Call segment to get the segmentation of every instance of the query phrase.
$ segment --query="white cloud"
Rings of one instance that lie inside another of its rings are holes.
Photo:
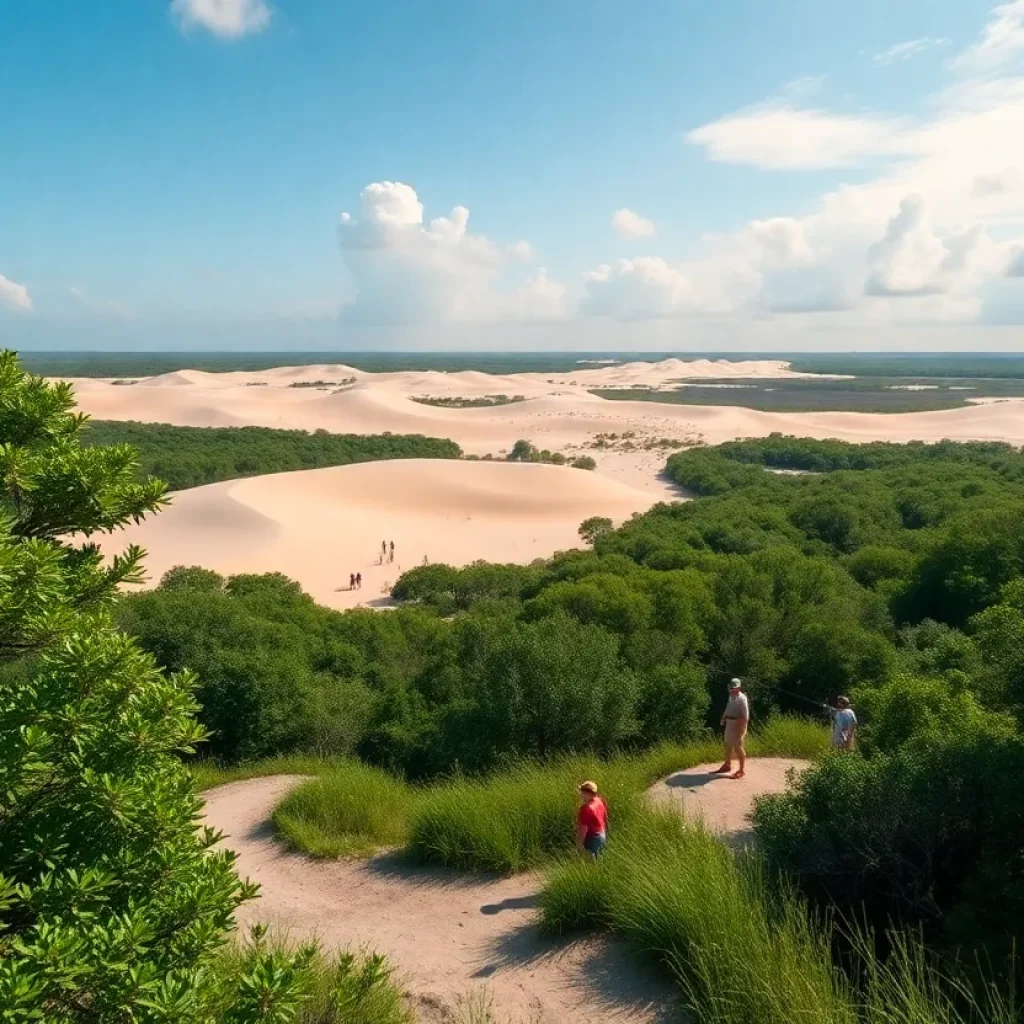
[[[614,266],[604,264],[585,274],[586,289],[581,308],[583,314],[597,316],[611,316],[621,319],[641,319],[680,316],[696,309],[696,292],[693,284],[680,269],[657,257],[641,257],[634,259],[619,259]]]
[[[1024,52],[1024,0],[1011,0],[1011,2],[995,7],[979,41],[965,50],[950,63],[953,68],[970,72],[987,72],[1004,66]]]
[[[925,36],[915,39],[909,40],[892,45],[874,56],[873,60],[875,64],[885,65],[908,60],[929,49],[950,44],[950,39]]]
[[[170,11],[183,31],[196,27],[202,28],[221,38],[232,39],[262,31],[268,24],[272,15],[271,9],[264,0],[171,0]]]
[[[835,114],[820,110],[795,108],[787,101],[776,100],[746,109],[690,131],[686,136],[687,141],[704,148],[708,157],[713,161],[747,165],[774,170],[812,170],[854,166],[870,156],[899,151],[902,135],[899,122],[895,119]]]
[[[469,232],[470,210],[456,205],[449,215],[425,222],[423,204],[410,184],[381,180],[362,189],[359,216],[343,213],[339,224],[341,244],[352,279],[352,297],[341,313],[348,321],[369,324],[413,324],[553,317],[564,314],[565,287],[549,279],[542,268],[517,287],[505,279],[509,257],[521,263],[534,255],[529,243],[522,240],[503,247],[486,237]]]
[[[30,295],[26,286],[11,280],[0,273],[0,306],[12,311],[22,313],[30,313],[33,309],[33,304]]]
[[[656,228],[652,221],[627,208],[621,208],[613,214],[611,220],[612,226],[619,236],[626,239],[635,239],[653,237],[656,233]]]

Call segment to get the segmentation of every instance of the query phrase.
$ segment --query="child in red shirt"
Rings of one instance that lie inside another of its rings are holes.
[[[603,798],[599,795],[596,783],[592,781],[586,781],[581,784],[579,791],[582,802],[578,813],[576,842],[578,847],[594,858],[600,855],[607,841],[607,807]]]

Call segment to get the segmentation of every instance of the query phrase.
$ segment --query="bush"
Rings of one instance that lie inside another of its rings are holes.
[[[69,547],[59,538],[114,528],[154,511],[162,501],[163,485],[136,482],[137,462],[128,447],[83,448],[71,388],[24,375],[11,352],[0,357],[0,644],[0,1009],[5,1020],[71,1024],[93,1021],[214,1021],[220,1013],[229,1024],[286,1024],[298,999],[295,977],[301,964],[289,958],[258,959],[227,980],[214,969],[237,906],[255,895],[256,887],[238,880],[230,852],[211,852],[214,834],[196,828],[201,805],[182,759],[202,738],[190,674],[165,675],[131,638],[114,631],[108,611],[120,584],[140,580],[140,551],[134,548],[104,567],[94,546]]]
[[[393,970],[383,956],[373,953],[355,954],[348,952],[326,955],[314,942],[296,947],[280,940],[268,940],[264,928],[254,928],[249,944],[229,948],[221,956],[217,971],[229,986],[236,986],[245,977],[283,973],[292,981],[292,997],[285,1009],[289,1015],[286,1019],[297,1024],[413,1024],[413,1018],[395,981]],[[236,1024],[239,1007],[225,1006],[218,1018],[220,1024]],[[263,1020],[265,1009],[253,999],[252,1020]]]

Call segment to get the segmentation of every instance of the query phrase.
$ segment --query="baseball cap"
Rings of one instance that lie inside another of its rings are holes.
[[[588,780],[582,783],[579,788],[580,790],[596,794],[598,790],[597,784],[594,781]]]
[[[733,689],[738,688],[742,686],[742,681],[738,678],[733,678],[729,684],[729,689]]]

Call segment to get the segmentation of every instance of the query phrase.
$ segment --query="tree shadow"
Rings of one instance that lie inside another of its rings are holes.
[[[642,1016],[654,1024],[674,1024],[687,1020],[680,1005],[678,990],[649,963],[639,963],[624,942],[607,935],[584,936],[569,940],[542,936],[533,923],[527,923],[496,937],[484,952],[480,966],[472,973],[475,979],[486,979],[504,969],[536,967],[558,963],[565,965],[564,983],[567,990],[584,992],[606,1006],[610,1014]]]

